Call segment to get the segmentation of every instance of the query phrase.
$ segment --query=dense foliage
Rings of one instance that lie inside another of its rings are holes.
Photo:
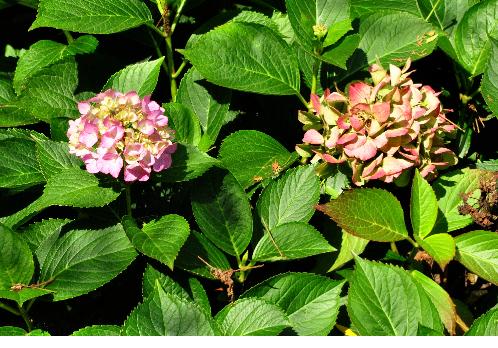
[[[226,1],[179,0],[0,0],[0,221],[0,335],[498,335],[498,146],[498,0],[254,0]]]

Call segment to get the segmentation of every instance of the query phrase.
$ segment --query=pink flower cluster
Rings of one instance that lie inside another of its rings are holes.
[[[450,110],[443,110],[437,94],[431,87],[413,83],[409,76],[410,59],[402,69],[390,64],[389,73],[376,63],[370,67],[373,84],[362,82],[353,82],[349,86],[346,94],[326,91],[320,99],[316,94],[311,96],[314,112],[300,112],[299,119],[304,125],[305,133],[303,139],[304,144],[297,145],[296,149],[302,157],[313,157],[312,162],[323,160],[331,164],[348,163],[353,171],[352,181],[359,186],[370,180],[378,179],[390,183],[408,169],[418,167],[423,177],[431,178],[437,176],[437,169],[456,164],[457,158],[453,152],[446,147],[442,135],[451,132],[457,127],[445,117],[445,113]]]
[[[86,101],[77,104],[82,117],[69,121],[68,133],[70,152],[83,160],[88,172],[109,174],[117,178],[124,166],[124,180],[128,182],[137,181],[148,181],[152,170],[158,172],[170,167],[172,162],[171,155],[176,149],[176,143],[172,143],[174,133],[168,126],[168,119],[164,114],[164,109],[158,104],[147,96],[142,99],[134,92],[124,94],[110,89]]]

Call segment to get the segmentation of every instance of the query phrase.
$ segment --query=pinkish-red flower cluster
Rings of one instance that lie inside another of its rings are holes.
[[[171,155],[176,149],[176,143],[173,143],[173,132],[168,126],[168,119],[164,114],[165,110],[147,96],[142,99],[134,91],[124,94],[110,89],[88,100],[77,104],[82,117],[69,121],[68,133],[70,152],[81,158],[84,162],[88,172],[109,174],[117,178],[124,166],[124,180],[128,182],[148,180],[152,170],[158,172],[170,167],[172,162]]]
[[[443,110],[437,93],[429,86],[414,83],[409,77],[410,60],[403,69],[390,65],[389,73],[378,64],[370,66],[373,84],[362,82],[354,82],[349,85],[346,94],[326,91],[321,98],[316,95],[311,96],[314,112],[303,112],[298,116],[306,131],[303,138],[304,144],[296,145],[296,150],[304,157],[313,157],[312,162],[323,160],[331,164],[348,163],[353,171],[353,182],[358,186],[375,179],[390,183],[404,172],[414,167],[418,167],[422,176],[431,178],[437,176],[437,170],[457,163],[457,156],[444,145],[443,134],[451,132],[457,127],[445,117],[445,113],[450,110]]]

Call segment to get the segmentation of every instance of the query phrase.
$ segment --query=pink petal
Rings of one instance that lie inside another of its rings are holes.
[[[366,178],[374,172],[374,170],[378,168],[381,163],[383,158],[383,154],[381,153],[380,155],[376,157],[373,161],[364,168],[362,173],[362,177]]]
[[[376,119],[379,123],[383,123],[386,122],[390,115],[390,103],[386,102],[381,102],[383,103],[377,103],[372,106],[372,110]]]
[[[361,82],[354,82],[349,85],[348,93],[351,105],[353,106],[360,103],[368,103],[369,101],[372,90],[371,86],[365,83]]]
[[[338,145],[342,145],[348,143],[352,141],[356,141],[358,137],[356,133],[346,133],[339,138],[337,142]]]
[[[323,137],[318,131],[314,129],[310,129],[305,133],[303,138],[302,141],[310,144],[319,145],[323,143],[324,142],[324,138]]]
[[[311,96],[310,96],[313,107],[316,113],[319,114],[321,113],[321,105],[320,98],[315,94],[311,94]]]
[[[164,151],[161,156],[157,159],[156,160],[153,166],[153,170],[156,172],[159,172],[170,167],[172,163],[172,159],[170,154],[165,151]]]
[[[391,86],[395,86],[399,84],[401,82],[400,79],[402,72],[398,67],[392,64],[390,64],[389,67],[391,79]]]
[[[89,103],[87,102],[79,102],[78,105],[78,109],[81,115],[85,115],[90,111],[91,107]]]
[[[346,124],[346,117],[344,116],[340,116],[337,121],[337,123],[338,127],[344,130],[346,130],[350,128],[350,126],[347,122]]]
[[[349,150],[346,146],[344,150],[346,154],[350,157],[354,157],[359,159],[363,161],[366,161],[372,159],[377,153],[377,147],[376,147],[374,142],[369,137],[364,144],[354,149],[350,150]]]
[[[387,138],[391,138],[398,137],[408,134],[409,130],[408,128],[397,128],[393,129],[390,129],[384,132],[384,133]]]
[[[150,173],[150,167],[148,171],[140,166],[141,165],[135,164],[137,165],[128,165],[125,167],[124,174],[124,180],[128,182],[139,180],[140,181],[146,181],[149,179]]]
[[[325,142],[325,146],[329,148],[332,148],[336,146],[338,139],[342,131],[342,130],[337,127],[334,127],[331,131],[331,133],[329,139]]]
[[[358,131],[363,128],[364,124],[364,123],[360,118],[355,115],[352,115],[350,118],[350,122],[354,130]]]
[[[339,160],[332,156],[332,155],[324,153],[326,154],[324,154],[317,152],[319,151],[313,150],[314,153],[327,162],[333,164],[337,164],[342,163],[346,160],[344,159],[339,159]]]
[[[410,168],[414,164],[405,160],[396,158],[389,156],[384,158],[382,163],[382,167],[386,174],[386,176],[393,175],[399,173],[400,173],[405,169]]]

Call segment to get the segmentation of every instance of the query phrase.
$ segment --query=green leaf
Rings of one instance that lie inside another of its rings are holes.
[[[496,97],[498,94],[498,41],[490,37],[491,51],[489,61],[483,75],[481,82],[481,93],[486,102],[493,114],[498,117],[498,98]]]
[[[18,291],[8,290],[0,290],[0,298],[5,298],[17,302],[20,307],[27,301],[39,297],[53,293],[53,291],[48,290],[41,288],[24,288]]]
[[[275,31],[259,24],[234,21],[223,25],[199,37],[191,48],[187,49],[184,53],[201,75],[211,82],[221,86],[248,92],[276,95],[291,95],[299,93],[300,86],[299,69],[293,53],[287,43]]]
[[[169,119],[170,126],[175,132],[175,137],[176,141],[196,146],[198,145],[201,138],[201,127],[197,118],[190,109],[183,105],[178,103],[169,103],[163,105],[166,111],[165,113]]]
[[[496,19],[498,15],[498,2],[495,0],[484,0],[469,9],[458,24],[455,34],[455,46],[459,61],[466,70],[473,76],[483,73],[490,54],[491,44],[489,35],[498,34],[498,23]]]
[[[114,325],[94,325],[92,326],[85,327],[76,331],[71,334],[71,336],[121,336],[121,327]]]
[[[338,198],[326,204],[317,206],[317,209],[328,215],[345,231],[358,237],[373,241],[390,242],[402,240],[408,238],[408,231],[406,230],[403,211],[401,205],[394,195],[387,191],[379,189],[354,189],[342,193]]]
[[[181,81],[177,96],[177,102],[182,104],[192,110],[199,120],[203,131],[203,134],[200,146],[202,150],[207,150],[210,146],[214,144],[221,128],[227,121],[231,97],[231,91],[223,89],[211,84],[205,80],[195,68],[191,68],[183,77]]]
[[[29,30],[42,27],[52,27],[58,29],[87,33],[98,34],[108,34],[122,31],[148,23],[152,24],[152,17],[150,12],[146,5],[142,1],[136,0],[73,0],[69,1],[63,0],[40,0],[37,17]]]
[[[492,283],[498,286],[498,234],[493,232],[478,230],[459,235],[459,236],[455,238],[457,250],[456,256],[456,260],[460,262],[472,272]]]
[[[165,264],[171,269],[173,269],[174,261],[183,245],[188,237],[190,229],[188,222],[183,217],[173,214],[162,216],[159,220],[154,220],[143,225],[140,230],[133,218],[129,216],[125,216],[122,221],[126,234],[135,248],[144,254]]]
[[[348,35],[342,38],[339,42],[328,48],[323,52],[319,58],[324,61],[330,64],[334,65],[343,69],[347,69],[347,64],[348,59],[352,56],[354,52],[358,47],[360,40],[360,36],[357,34],[351,34],[353,35]]]
[[[345,264],[353,259],[355,255],[360,255],[365,249],[369,241],[365,239],[357,237],[349,233],[342,231],[342,240],[340,250],[338,255],[334,262],[330,268],[327,272],[331,272],[341,267]]]
[[[329,252],[337,250],[329,245],[325,238],[312,226],[303,222],[288,222],[290,223],[281,224],[274,228],[269,233],[268,230],[255,247],[253,254],[253,260],[260,261],[272,261],[298,259]]]
[[[206,261],[212,267],[222,270],[227,270],[231,268],[225,254],[209,241],[209,239],[199,232],[193,231],[192,232],[181,250],[176,261],[176,266],[197,275],[210,279],[214,279],[211,273],[211,270],[200,258]]]
[[[318,202],[320,194],[320,185],[318,177],[313,166],[302,166],[295,169],[288,170],[284,176],[276,181],[273,181],[263,192],[258,201],[257,206],[258,213],[264,226],[269,230],[286,223],[291,222],[308,222],[311,218],[315,210],[314,207]]]
[[[366,68],[379,60],[381,64],[386,65],[390,64],[401,65],[410,57],[412,61],[419,59],[428,55],[434,50],[437,42],[435,39],[432,26],[420,18],[412,14],[404,12],[379,12],[362,19],[360,23],[359,33],[361,38],[358,47],[357,54],[353,55],[348,65],[348,69],[345,75],[341,77],[345,79],[357,72]]]
[[[95,37],[89,35],[85,35],[78,38],[67,46],[50,40],[42,40],[35,43],[22,55],[18,61],[13,81],[13,85],[18,95],[21,94],[22,90],[28,87],[29,79],[44,68],[49,66],[65,58],[78,54],[91,53],[96,49],[98,42]]]
[[[168,169],[156,174],[154,179],[157,180],[167,182],[179,182],[192,180],[200,176],[215,165],[219,163],[218,159],[213,158],[205,153],[200,151],[197,147],[187,144],[182,144],[178,143],[176,152],[172,154],[172,165]]]
[[[129,241],[121,225],[117,225],[103,230],[91,230],[71,231],[60,238],[53,246],[43,264],[40,265],[40,281],[52,281],[45,288],[55,291],[54,301],[59,301],[79,296],[94,290],[110,281],[130,265],[137,255],[133,247]]]
[[[11,228],[24,222],[35,214],[46,208],[54,205],[69,206],[83,208],[104,206],[117,198],[120,194],[109,188],[98,187],[99,183],[95,176],[83,170],[77,169],[65,169],[58,174],[51,177],[47,182],[42,196],[22,210],[4,219],[3,223]]]
[[[474,322],[467,333],[464,335],[469,336],[498,336],[498,308],[494,307],[486,313],[481,316],[477,319]]]
[[[242,186],[245,189],[255,183],[270,177],[278,175],[280,171],[292,164],[297,158],[297,154],[288,152],[281,144],[271,137],[261,132],[253,130],[243,130],[234,133],[225,138],[220,148],[219,157],[224,167],[228,169]]]
[[[12,138],[8,139],[0,140],[0,155],[2,159],[0,162],[0,188],[5,188],[24,189],[44,182],[45,179],[39,165],[36,155],[35,143],[30,140]]]
[[[194,303],[165,292],[157,281],[156,286],[152,295],[142,304],[132,311],[123,326],[123,334],[130,336],[211,336],[215,335],[216,331],[215,325],[211,318],[200,308]]]
[[[301,336],[310,336],[327,335],[331,330],[335,324],[340,304],[340,296],[342,287],[344,282],[334,281],[323,276],[307,273],[284,273],[266,280],[250,289],[241,296],[244,298],[259,298],[268,301],[284,310],[288,317],[292,327],[297,334]]]
[[[201,307],[208,315],[211,315],[211,308],[208,296],[204,288],[199,280],[195,278],[189,278],[189,282],[190,290],[193,299],[195,303]]]
[[[130,65],[111,76],[103,88],[103,90],[111,88],[122,93],[134,91],[141,97],[152,94],[157,84],[161,66],[164,60],[164,56],[156,60],[143,62]]]
[[[420,272],[413,270],[411,274],[416,283],[420,285],[435,306],[443,323],[450,334],[454,336],[456,328],[456,307],[448,293],[440,286],[431,279]]]
[[[458,210],[458,206],[463,205],[463,195],[470,193],[479,188],[479,184],[481,180],[485,180],[490,177],[490,173],[485,171],[466,168],[461,170],[457,170],[440,176],[432,185],[438,199],[439,213],[432,233],[440,233],[449,232],[466,227],[473,222],[472,218],[467,215],[461,215]]]
[[[351,0],[351,15],[355,18],[383,11],[384,10],[389,10],[406,12],[410,13],[414,15],[419,15],[419,8],[417,4],[417,0]]]
[[[149,296],[154,294],[156,287],[156,283],[160,286],[165,293],[172,294],[182,299],[190,300],[190,297],[186,291],[172,279],[166,275],[158,271],[150,265],[147,265],[143,278],[143,284],[142,289],[143,295],[143,299],[147,299]]]
[[[294,43],[292,46],[295,52],[300,70],[302,72],[302,76],[307,87],[311,89],[312,85],[313,75],[313,69],[315,64],[319,64],[316,87],[317,88],[316,93],[319,94],[323,94],[323,89],[321,85],[321,73],[322,69],[321,65],[316,57],[301,47],[298,43]]]
[[[40,168],[45,178],[48,179],[66,169],[76,168],[80,168],[82,161],[77,157],[69,153],[69,147],[67,142],[56,142],[48,140],[36,140],[36,154]]]
[[[338,40],[344,34],[351,29],[351,23],[349,19],[350,5],[348,0],[312,0],[308,1],[296,0],[286,0],[286,7],[290,22],[297,38],[300,44],[309,51],[313,52],[313,49],[320,46],[320,41],[315,37],[313,29],[314,25],[324,25],[327,29],[328,33],[325,39],[325,44],[331,44]]]
[[[17,96],[13,88],[11,80],[0,75],[0,127],[10,127],[33,124],[38,122],[35,116],[30,114],[27,110],[22,109],[17,102]]]
[[[356,266],[353,279],[350,284],[347,309],[353,325],[362,336],[391,336],[398,335],[413,336],[417,334],[419,323],[428,314],[422,311],[422,303],[418,288],[408,273],[400,268],[375,262],[367,261],[356,256]]]
[[[198,186],[192,193],[192,208],[197,223],[205,235],[218,247],[229,254],[240,256],[244,251],[251,240],[253,223],[250,204],[244,191],[235,179],[229,172],[225,174],[218,170],[205,174],[198,184]]]
[[[431,232],[435,224],[438,212],[438,203],[434,192],[428,183],[420,174],[418,170],[415,170],[411,191],[410,212],[411,222],[414,233],[416,235],[423,239]]]
[[[476,163],[476,167],[479,169],[490,171],[498,171],[498,159],[493,159],[495,160],[489,160],[481,162]]]
[[[456,249],[455,248],[455,241],[452,236],[446,233],[439,233],[428,236],[424,239],[420,239],[415,236],[416,240],[420,245],[440,266],[444,270],[446,266],[455,256]]]
[[[10,326],[2,326],[4,327],[0,327],[0,336],[49,336],[51,335],[47,332],[37,329],[33,330],[28,333],[24,329],[16,327]]]
[[[18,284],[29,285],[31,281],[34,271],[34,264],[31,252],[26,242],[14,232],[7,227],[0,224],[0,244],[2,247],[2,251],[0,254],[0,289],[5,290],[9,290],[13,285]]]
[[[247,298],[238,300],[224,308],[215,318],[220,327],[223,334],[227,336],[273,336],[277,335],[285,328],[289,326],[289,321],[283,311],[275,305],[263,300],[254,298]]]
[[[18,100],[13,104],[20,109],[32,115],[42,121],[49,122],[52,118],[63,117],[70,118],[79,116],[77,105],[77,101],[73,94],[78,84],[78,75],[76,63],[74,57],[69,57],[43,69],[42,69],[28,81],[29,83]]]

